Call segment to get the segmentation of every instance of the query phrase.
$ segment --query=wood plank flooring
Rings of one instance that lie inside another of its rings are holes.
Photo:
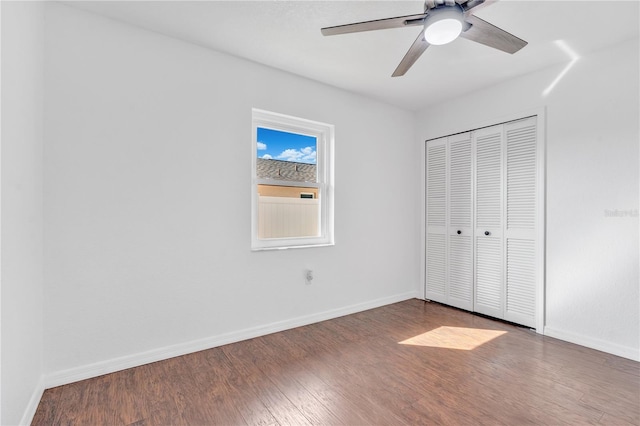
[[[411,300],[341,318],[170,359],[51,389],[45,391],[32,425],[362,425],[407,425],[430,424],[474,425],[581,425],[585,424],[640,425],[640,363],[538,335],[532,331],[428,302]]]

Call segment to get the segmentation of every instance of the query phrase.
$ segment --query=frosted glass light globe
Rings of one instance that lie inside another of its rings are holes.
[[[425,29],[424,35],[427,42],[432,45],[443,45],[451,42],[457,38],[462,32],[462,23],[458,20],[449,18],[440,20],[431,24],[427,27]]]
[[[461,33],[463,29],[463,13],[462,8],[458,5],[452,6],[442,6],[429,10],[426,18],[424,22],[424,37],[427,42],[432,45],[441,45],[449,43],[456,39]]]

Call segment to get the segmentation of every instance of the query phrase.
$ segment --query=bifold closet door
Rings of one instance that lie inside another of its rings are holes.
[[[470,132],[448,137],[448,166],[447,239],[448,265],[447,263],[448,282],[447,303],[453,306],[468,310],[473,310],[473,201],[472,148]]]
[[[446,225],[447,213],[446,209],[447,199],[447,137],[431,141],[426,145],[426,245],[426,276],[425,295],[427,299],[447,304],[447,275]]]
[[[503,163],[502,159],[503,141],[503,125],[499,125],[481,129],[474,132],[475,150],[475,245],[475,288],[474,311],[498,318],[504,318],[503,243]]]
[[[535,328],[536,285],[537,279],[537,213],[538,150],[536,117],[525,119],[478,130],[474,134],[476,152],[475,159],[475,290],[474,311]]]
[[[542,146],[539,142],[536,116],[429,141],[426,145],[426,298],[453,306],[536,328],[536,307],[537,287],[542,268],[542,242],[537,240],[542,221],[538,216],[540,199],[539,188],[542,170],[540,159]]]
[[[504,319],[535,328],[535,317],[538,252],[537,247],[537,215],[538,149],[536,116],[527,119],[505,124],[505,143],[506,147],[505,160],[506,169],[505,174],[506,191],[505,196],[505,276],[505,310]]]
[[[426,148],[426,186],[427,190],[426,207],[426,298],[470,311],[473,307],[473,219],[472,149],[470,132],[428,142]]]

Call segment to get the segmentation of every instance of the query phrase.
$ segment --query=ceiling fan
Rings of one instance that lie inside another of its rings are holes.
[[[424,13],[322,28],[321,33],[326,36],[385,29],[419,26],[424,27],[392,75],[394,77],[403,76],[430,45],[440,45],[449,43],[458,37],[462,37],[511,54],[515,53],[525,46],[527,42],[471,14],[487,5],[493,3],[498,0],[425,0]]]

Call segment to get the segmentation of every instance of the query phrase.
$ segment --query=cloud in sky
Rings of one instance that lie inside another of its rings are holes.
[[[270,159],[274,158],[272,156],[268,154],[264,154],[261,158],[266,159]]]
[[[300,149],[287,149],[277,156],[276,158],[281,160],[295,162],[309,163],[316,164],[316,150],[312,147],[305,147]]]
[[[268,145],[262,142],[258,141],[257,144],[257,150],[266,150]]]

